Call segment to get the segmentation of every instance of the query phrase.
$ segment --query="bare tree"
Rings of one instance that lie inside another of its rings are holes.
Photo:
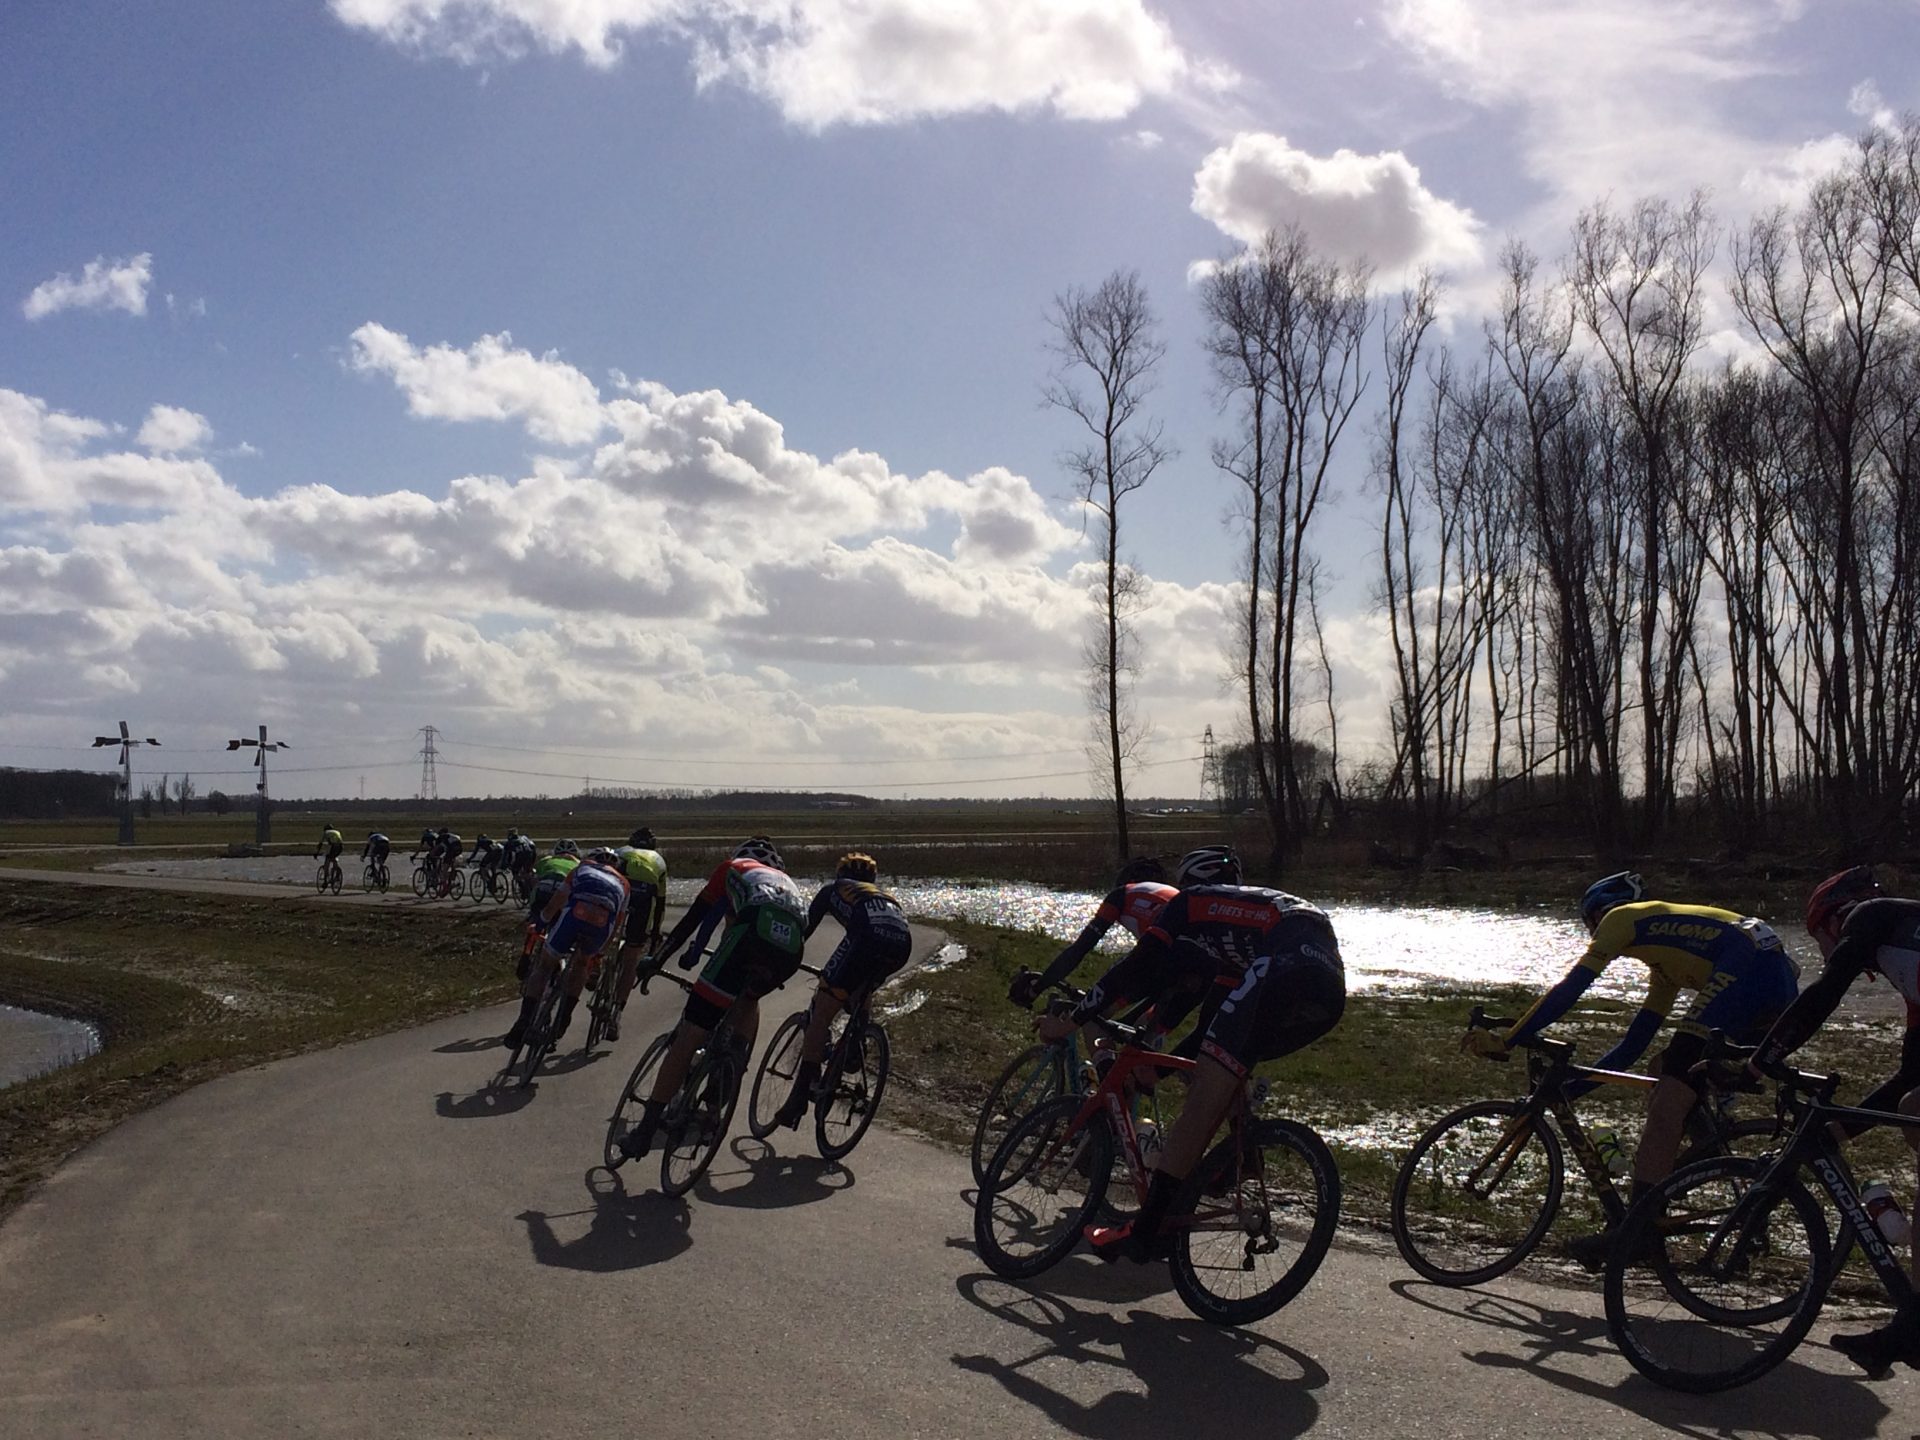
[[[183,815],[188,813],[191,801],[195,798],[197,792],[189,774],[184,774],[174,785],[174,796],[179,813]]]
[[[1125,795],[1126,765],[1146,736],[1130,700],[1135,638],[1130,621],[1144,601],[1143,577],[1121,558],[1120,504],[1124,497],[1141,488],[1173,453],[1163,442],[1163,426],[1143,413],[1155,369],[1166,353],[1157,322],[1137,271],[1116,271],[1091,290],[1071,288],[1056,297],[1048,315],[1056,363],[1043,392],[1047,403],[1074,416],[1085,433],[1085,442],[1064,457],[1086,511],[1098,518],[1103,554],[1100,630],[1088,646],[1089,695],[1100,727],[1101,773],[1113,790],[1118,855],[1123,860],[1131,853]]]

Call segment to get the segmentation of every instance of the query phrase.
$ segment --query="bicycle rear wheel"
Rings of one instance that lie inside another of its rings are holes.
[[[525,1088],[530,1085],[537,1070],[554,1048],[555,1042],[553,1032],[556,1025],[562,996],[562,989],[557,971],[554,981],[550,981],[528,1028],[519,1086]]]
[[[511,887],[511,883],[508,878],[496,872],[489,877],[488,894],[497,904],[505,904],[508,898]]]
[[[452,872],[448,885],[448,896],[456,901],[464,897],[467,883],[467,878],[464,871],[456,869]]]
[[[342,869],[337,862],[329,863],[327,874],[327,887],[332,894],[337,895],[341,892],[344,879]]]
[[[607,1168],[616,1170],[628,1159],[618,1144],[638,1115],[651,1087],[652,1076],[670,1048],[674,1032],[670,1030],[659,1035],[646,1047],[622,1088],[610,1118],[603,1149],[603,1160]]]
[[[678,1107],[681,1113],[668,1132],[661,1160],[661,1189],[671,1198],[686,1194],[706,1171],[725,1139],[738,1100],[740,1071],[731,1053],[721,1053],[697,1064],[669,1112]]]
[[[429,889],[430,878],[427,869],[423,866],[416,866],[412,872],[412,887],[414,894],[418,897],[425,898]]]
[[[818,1150],[824,1159],[836,1162],[852,1152],[866,1132],[876,1114],[890,1075],[890,1042],[883,1026],[869,1019],[859,1026],[858,1032],[836,1048],[825,1078],[825,1095],[815,1107],[815,1133]]]
[[[765,1140],[775,1128],[777,1114],[790,1095],[801,1057],[808,1020],[807,1011],[791,1014],[775,1032],[765,1049],[754,1079],[749,1100],[748,1129],[755,1139]]]
[[[980,1257],[997,1274],[1010,1279],[1028,1278],[1050,1268],[1074,1249],[1098,1208],[1111,1176],[1113,1140],[1103,1120],[1097,1117],[1077,1133],[1068,1133],[1083,1103],[1077,1096],[1061,1096],[1029,1112],[1016,1123],[990,1160],[974,1204],[974,1236]]]
[[[1461,1107],[1438,1120],[1419,1137],[1396,1176],[1390,1203],[1390,1228],[1403,1259],[1424,1278],[1449,1287],[1482,1284],[1514,1268],[1541,1242],[1558,1211],[1564,1184],[1564,1163],[1558,1138],[1539,1120],[1527,1120],[1524,1106],[1516,1101],[1484,1101]]]
[[[1020,1117],[1064,1092],[1063,1066],[1056,1046],[1034,1045],[1010,1060],[992,1086],[978,1116],[972,1141],[971,1162],[975,1183],[984,1183],[988,1163]]]
[[[1607,1263],[1604,1291],[1609,1333],[1635,1368],[1662,1386],[1693,1393],[1709,1393],[1750,1382],[1780,1364],[1802,1341],[1819,1314],[1831,1272],[1831,1244],[1819,1204],[1796,1177],[1781,1177],[1760,1190],[1755,1183],[1770,1168],[1739,1156],[1699,1162],[1672,1175],[1630,1210]]]
[[[1245,1325],[1273,1313],[1298,1295],[1323,1263],[1337,1228],[1342,1189],[1336,1162],[1322,1139],[1308,1126],[1284,1118],[1251,1121],[1244,1135],[1245,1149],[1231,1136],[1206,1156],[1188,1183],[1177,1210],[1191,1217],[1177,1236],[1170,1268],[1176,1289],[1194,1314],[1216,1325]]]

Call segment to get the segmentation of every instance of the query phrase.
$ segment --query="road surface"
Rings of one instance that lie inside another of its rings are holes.
[[[633,1004],[619,1053],[581,1065],[571,1056],[527,1093],[490,1089],[506,1007],[225,1077],[138,1118],[78,1155],[0,1229],[0,1436],[25,1437],[376,1436],[912,1437],[1080,1435],[1097,1439],[1492,1436],[1910,1436],[1920,1429],[1920,1375],[1867,1384],[1819,1343],[1747,1390],[1698,1399],[1663,1392],[1637,1377],[1607,1344],[1595,1294],[1509,1279],[1483,1292],[1450,1292],[1414,1280],[1390,1253],[1341,1245],[1299,1301],[1247,1333],[1220,1332],[1188,1316],[1157,1271],[1074,1259],[1027,1288],[994,1279],[972,1254],[965,1160],[877,1127],[843,1168],[825,1165],[790,1131],[763,1147],[741,1135],[684,1203],[651,1194],[656,1165],[629,1166],[620,1184],[596,1169],[607,1108],[645,1039],[671,1021],[680,992],[659,987]]]

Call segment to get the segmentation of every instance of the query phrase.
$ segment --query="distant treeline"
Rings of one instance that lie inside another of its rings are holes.
[[[0,816],[29,819],[49,819],[109,815],[116,811],[117,783],[113,775],[79,770],[28,770],[0,767]]]

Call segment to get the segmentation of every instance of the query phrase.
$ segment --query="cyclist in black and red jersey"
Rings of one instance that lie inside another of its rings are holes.
[[[877,862],[864,852],[849,852],[838,861],[835,879],[818,891],[807,913],[805,935],[808,939],[829,913],[841,923],[846,935],[823,968],[809,1012],[809,1023],[792,1091],[776,1117],[776,1123],[794,1129],[804,1115],[818,1080],[833,1020],[856,992],[874,989],[907,964],[912,952],[911,930],[897,900],[879,888]]]
[[[1825,963],[1821,974],[1778,1019],[1748,1066],[1756,1080],[1807,1041],[1830,1016],[1854,981],[1862,975],[1886,979],[1906,1002],[1907,1025],[1897,1072],[1858,1102],[1860,1107],[1920,1116],[1920,900],[1885,897],[1870,866],[1858,866],[1830,877],[1813,891],[1806,905],[1805,926],[1820,948]],[[1871,1332],[1833,1336],[1833,1345],[1873,1375],[1884,1372],[1897,1360],[1920,1369],[1920,1297],[1908,1298],[1889,1324]],[[1916,1153],[1916,1183],[1920,1186],[1920,1130],[1908,1128],[1901,1133]],[[1920,1242],[1917,1238],[1910,1259],[1912,1278],[1920,1285]],[[1866,1127],[1848,1126],[1854,1134]]]
[[[1158,858],[1141,856],[1128,861],[1120,871],[1113,887],[1079,935],[1041,972],[1023,970],[1016,974],[1008,992],[1010,1002],[1028,1007],[1050,987],[1067,979],[1117,922],[1137,940],[1177,892],[1167,881],[1166,869]]]
[[[1044,1040],[1058,1040],[1122,1002],[1157,996],[1156,1020],[1170,1029],[1198,1003],[1200,1012],[1183,1051],[1198,1053],[1186,1102],[1157,1159],[1149,1190],[1138,1217],[1126,1226],[1089,1228],[1087,1237],[1101,1258],[1161,1259],[1169,1252],[1160,1230],[1180,1190],[1256,1064],[1295,1052],[1331,1031],[1345,1009],[1345,975],[1331,923],[1322,910],[1286,892],[1242,885],[1239,859],[1223,845],[1191,852],[1180,861],[1173,878],[1179,890],[1131,953],[1114,965],[1067,1018],[1040,1017],[1035,1029]]]

